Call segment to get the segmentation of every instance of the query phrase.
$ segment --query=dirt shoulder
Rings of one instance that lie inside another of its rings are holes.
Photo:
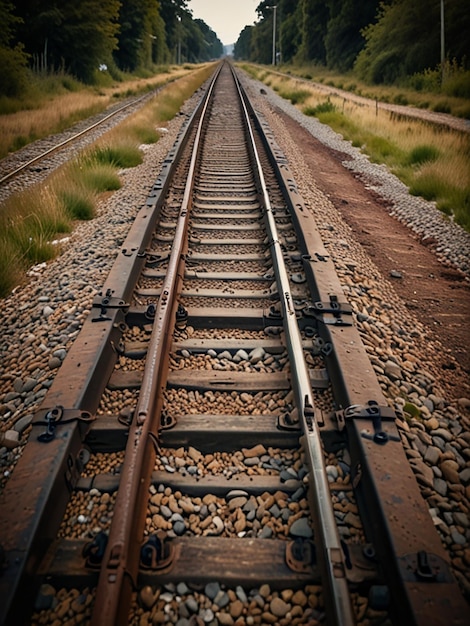
[[[468,347],[470,343],[470,284],[459,271],[445,266],[439,261],[432,250],[432,240],[425,245],[419,241],[414,233],[388,213],[388,203],[372,190],[368,189],[358,175],[345,168],[341,163],[349,158],[346,154],[329,149],[283,112],[277,110],[286,126],[296,139],[317,186],[325,193],[351,229],[358,242],[363,246],[384,277],[393,282],[394,289],[405,305],[428,328],[444,348],[438,359],[440,368],[445,371],[446,380],[455,390],[456,397],[468,395],[470,388],[470,357]],[[461,364],[461,368],[456,367],[455,361]]]

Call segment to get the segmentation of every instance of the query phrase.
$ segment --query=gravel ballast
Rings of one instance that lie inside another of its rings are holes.
[[[287,157],[307,206],[314,212],[324,241],[334,260],[346,294],[354,308],[357,322],[385,395],[393,406],[405,410],[410,403],[418,409],[421,418],[408,417],[401,424],[403,442],[435,524],[451,556],[455,574],[470,598],[470,539],[470,402],[463,389],[461,398],[450,398],[440,370],[435,367],[434,356],[439,347],[438,337],[431,336],[397,298],[389,281],[385,281],[371,259],[356,241],[332,204],[313,184],[294,138],[287,134],[273,108],[282,109],[330,148],[346,153],[351,158],[343,164],[356,171],[367,184],[391,203],[393,214],[421,236],[431,236],[439,240],[435,251],[444,264],[450,264],[470,276],[470,235],[442,216],[433,204],[410,195],[404,185],[384,167],[373,164],[348,142],[313,118],[305,117],[294,107],[263,86],[268,95],[260,95],[260,84],[249,80],[257,106],[267,118],[280,145]],[[5,438],[0,445],[0,488],[4,486],[22,450],[34,411],[39,407],[89,311],[94,296],[99,292],[137,212],[143,204],[182,123],[184,117],[178,116],[168,124],[168,131],[157,144],[145,147],[145,160],[141,166],[121,172],[123,187],[100,206],[98,218],[79,224],[69,239],[61,244],[63,252],[56,260],[31,270],[27,282],[4,300],[0,316],[2,343],[0,350],[0,430]],[[195,105],[194,99],[184,107],[189,112]],[[338,239],[345,243],[338,247]]]

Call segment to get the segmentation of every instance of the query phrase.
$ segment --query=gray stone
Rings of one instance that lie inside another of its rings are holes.
[[[180,521],[176,521],[173,525],[172,527],[174,532],[176,536],[182,536],[186,531],[186,527],[185,523]]]
[[[312,529],[310,526],[307,518],[303,517],[296,520],[290,527],[289,534],[294,537],[310,538],[314,535]]]
[[[199,605],[194,596],[190,596],[186,599],[185,604],[190,613],[195,614],[199,611]]]
[[[177,584],[176,589],[178,595],[182,596],[187,594],[188,592],[189,594],[189,589],[186,584],[187,583],[181,582]]]
[[[459,473],[459,477],[462,484],[466,486],[470,483],[470,467],[467,467]]]
[[[230,599],[228,595],[224,590],[220,590],[216,596],[213,601],[215,605],[216,605],[220,608],[224,608],[225,607],[229,604],[230,600]]]
[[[14,424],[13,429],[19,433],[21,435],[29,426],[32,423],[33,417],[32,413],[27,415],[21,418]]]
[[[221,590],[220,586],[218,582],[210,582],[206,584],[204,591],[206,596],[208,596],[213,601]]]
[[[202,618],[203,622],[209,624],[214,619],[214,615],[213,611],[209,608],[200,611],[199,617]]]
[[[433,482],[434,488],[436,492],[442,496],[446,496],[448,488],[447,483],[443,480],[440,478],[435,478]]]
[[[62,361],[64,360],[67,354],[67,351],[63,348],[56,350],[53,352],[53,356],[58,358]]]
[[[248,602],[248,600],[245,592],[242,586],[240,586],[240,585],[236,587],[235,592],[237,597],[240,601],[244,603]]]
[[[465,536],[461,534],[461,533],[454,529],[454,530],[451,531],[451,538],[453,542],[454,543],[460,545],[465,545],[467,541],[466,540]]]
[[[49,369],[55,369],[59,368],[62,362],[59,358],[55,357],[53,357],[49,360],[48,365]]]
[[[398,380],[402,378],[402,374],[401,369],[397,364],[390,360],[385,363],[384,371],[385,375],[389,377],[392,381]]]
[[[47,305],[43,308],[42,312],[43,316],[47,318],[55,311],[49,306]]]
[[[171,510],[165,505],[161,505],[160,509],[160,513],[164,518],[169,519],[171,518],[173,514]]]
[[[431,432],[432,437],[439,437],[443,439],[445,441],[452,441],[452,435],[447,429],[443,428],[439,428]]]
[[[426,451],[425,455],[424,456],[424,460],[431,464],[432,465],[436,465],[440,457],[441,453],[439,449],[434,446],[429,446]]]
[[[454,515],[454,519],[455,523],[467,529],[470,525],[470,521],[468,515],[462,512],[455,512]]]
[[[37,380],[33,378],[29,377],[24,381],[24,383],[22,387],[21,392],[26,393],[33,390],[34,388],[37,384]]]

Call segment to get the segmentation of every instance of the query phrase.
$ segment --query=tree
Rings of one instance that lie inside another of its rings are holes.
[[[373,22],[379,5],[379,0],[363,0],[359,3],[355,0],[344,0],[340,2],[336,0],[329,0],[330,16],[327,25],[327,30],[324,40],[326,55],[326,60],[328,67],[336,68],[343,72],[351,69],[359,52],[364,46],[365,40],[362,34],[363,29]]]
[[[278,24],[277,33],[278,51],[280,62],[290,62],[297,54],[302,41],[301,37],[302,3],[298,2],[293,3],[289,0],[278,0],[277,5]]]
[[[414,0],[413,4],[405,0],[392,0],[390,5],[381,4],[377,22],[367,27],[364,31],[366,45],[359,55],[355,64],[355,69],[361,77],[375,83],[389,82],[438,66],[440,62],[440,0]],[[445,18],[447,57],[467,64],[469,47],[468,30],[470,22],[470,8],[466,0],[448,0],[445,4],[446,9]]]
[[[178,54],[178,47],[182,42],[182,30],[181,21],[184,13],[188,13],[187,6],[187,0],[160,0],[160,13],[165,25],[165,29],[167,46],[171,56],[171,60],[176,61]]]
[[[13,14],[13,4],[5,0],[0,0],[0,22],[3,26],[0,30],[0,94],[5,96],[12,97],[20,95],[24,88],[27,82],[27,65],[28,57],[21,43],[14,43],[16,29],[21,24],[21,20]]]
[[[246,26],[241,32],[236,43],[235,44],[233,53],[235,59],[240,60],[251,60],[251,43],[252,33],[255,27],[251,26]]]
[[[301,0],[301,21],[300,25],[301,39],[301,43],[299,47],[298,60],[304,62],[313,61],[320,64],[326,64],[326,51],[324,42],[327,31],[327,25],[329,17],[329,10],[327,4],[324,0]]]
[[[36,57],[43,55],[45,69],[65,69],[80,79],[88,82],[92,81],[94,73],[101,64],[108,63],[117,44],[118,21],[120,0],[77,0],[65,3],[60,0],[18,0],[15,5],[16,14],[23,19],[23,26],[18,30],[19,41],[24,42],[26,51]]]
[[[202,36],[202,45],[198,52],[197,57],[199,61],[206,61],[211,59],[220,58],[223,54],[223,44],[218,38],[215,32],[201,19],[197,19],[193,22],[199,30]]]
[[[160,15],[158,3],[154,0],[121,0],[121,6],[119,14],[119,23],[118,48],[114,51],[113,56],[119,68],[123,70],[134,71],[139,68],[146,68],[150,69],[152,64],[168,60],[168,51],[163,21]]]

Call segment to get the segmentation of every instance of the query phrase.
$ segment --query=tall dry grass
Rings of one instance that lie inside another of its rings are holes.
[[[118,100],[127,96],[144,93],[184,76],[193,71],[185,67],[173,66],[166,71],[149,79],[135,79],[98,89],[86,87],[76,91],[47,96],[43,95],[38,101],[34,109],[29,101],[27,110],[23,110],[12,113],[0,115],[0,159],[10,152],[22,147],[33,141],[61,131],[78,122],[102,111]]]
[[[315,115],[321,121],[327,124],[378,163],[384,163],[407,185],[412,193],[434,201],[443,212],[457,221],[461,226],[470,231],[470,137],[468,133],[451,130],[409,118],[400,117],[374,106],[365,106],[335,94],[326,94],[322,89],[293,77],[288,78],[263,69],[258,76],[282,97],[289,100],[306,115]]]
[[[93,219],[101,193],[111,191],[120,187],[119,170],[126,167],[133,167],[141,162],[139,147],[144,132],[153,141],[158,139],[158,127],[178,113],[185,100],[191,96],[212,73],[214,66],[206,65],[190,72],[187,69],[183,77],[167,85],[148,104],[105,135],[93,146],[54,173],[41,185],[13,195],[0,205],[0,297],[8,295],[13,287],[23,279],[28,268],[37,263],[49,260],[60,252],[60,246],[52,243],[58,234],[71,231],[76,220]]]

